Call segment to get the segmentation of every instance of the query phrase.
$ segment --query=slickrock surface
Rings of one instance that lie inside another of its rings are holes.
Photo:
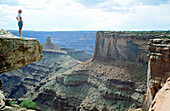
[[[143,109],[144,111],[148,111],[149,108],[152,102],[155,97],[156,93],[163,87],[166,81],[170,75],[170,39],[151,39],[149,43],[149,53],[150,51],[149,57],[150,55],[148,67],[147,82],[147,93],[144,97],[144,102]],[[168,93],[168,90],[167,91]]]
[[[94,55],[93,58],[97,58],[103,60],[115,60],[130,61],[147,63],[148,61],[147,54],[149,53],[147,52],[148,48],[147,45],[149,41],[149,39],[157,37],[158,35],[145,34],[135,35],[135,33],[133,34],[128,34],[119,32],[103,31],[98,31],[96,35],[96,39],[94,51]]]
[[[150,111],[169,111],[170,109],[170,76],[169,78],[162,88],[159,90],[154,99],[149,110]]]
[[[31,38],[23,38],[17,37],[13,35],[8,31],[2,30],[0,30],[0,64],[0,73],[2,73],[12,71],[17,69],[23,67],[28,64],[39,60],[43,57],[42,51],[42,47],[40,43],[35,39]]]

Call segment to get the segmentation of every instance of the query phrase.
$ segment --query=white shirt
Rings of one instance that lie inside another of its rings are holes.
[[[21,14],[18,14],[17,19],[18,17],[18,21],[20,21]]]

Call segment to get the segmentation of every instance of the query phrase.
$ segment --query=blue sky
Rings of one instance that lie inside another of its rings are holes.
[[[23,30],[51,31],[72,30],[170,30],[170,0],[0,0],[0,29],[18,30],[17,22],[16,18],[18,9],[22,9],[23,11],[22,15],[24,24]]]

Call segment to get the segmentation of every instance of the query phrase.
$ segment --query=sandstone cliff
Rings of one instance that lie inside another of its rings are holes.
[[[126,32],[120,32],[102,31],[98,31],[96,35],[96,40],[94,49],[94,53],[93,58],[96,59],[96,58],[102,60],[118,60],[127,61],[140,62],[147,63],[148,61],[147,54],[149,53],[147,52],[148,48],[147,45],[149,41],[149,39],[159,37],[159,35],[155,35],[146,33],[136,35],[135,32],[131,34],[129,34]]]
[[[170,76],[169,78],[162,88],[159,90],[154,99],[152,102],[151,106],[150,107],[149,111],[169,111],[170,109]]]
[[[150,51],[149,58],[148,68],[147,81],[147,93],[144,97],[144,101],[143,110],[146,111],[148,110],[150,106],[152,107],[154,106],[154,102],[152,106],[151,105],[151,104],[157,93],[164,85],[166,81],[170,75],[170,39],[151,39],[149,42],[149,53]],[[154,107],[152,111],[158,111],[158,110],[157,107],[155,110]],[[159,111],[164,111],[166,110],[162,110],[160,108]],[[159,93],[157,96],[160,95]],[[164,89],[165,88],[161,89],[164,90]],[[169,91],[165,92],[168,93],[168,92]],[[160,92],[162,92],[161,90]]]
[[[17,69],[23,67],[28,64],[39,60],[43,57],[42,51],[42,47],[40,43],[36,40],[32,38],[23,38],[17,37],[13,35],[9,32],[8,31],[0,30],[0,64],[0,73],[12,71]]]

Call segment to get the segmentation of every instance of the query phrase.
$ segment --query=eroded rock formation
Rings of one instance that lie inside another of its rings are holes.
[[[149,111],[169,111],[170,107],[170,76],[169,78],[162,88],[159,90],[154,99],[152,102],[151,106],[150,107]]]
[[[93,58],[83,63],[79,64],[79,65],[64,72],[56,74],[55,79],[52,79],[49,83],[45,85],[45,87],[41,86],[37,92],[32,94],[27,94],[27,97],[31,97],[37,104],[45,110],[48,111],[56,109],[69,110],[67,109],[73,110],[77,109],[79,111],[94,109],[97,110],[103,109],[112,111],[113,110],[124,110],[136,108],[141,107],[143,100],[143,96],[146,90],[146,85],[147,57],[147,45],[149,40],[146,36],[136,37],[137,38],[131,36],[129,37],[124,36],[119,40],[118,44],[113,44],[108,47],[109,42],[114,42],[116,39],[109,34],[115,34],[112,32],[97,32],[99,33],[104,33],[109,38],[103,38],[102,35],[100,36],[97,35],[96,39],[107,39],[103,41],[107,41],[102,47],[101,40],[96,40],[95,50]],[[42,95],[46,95],[46,97],[54,96],[49,92],[56,92],[56,96],[51,100],[48,99],[48,104],[43,101]],[[115,58],[111,58],[115,56],[105,56],[105,55],[101,57],[100,54],[105,54],[105,52],[109,52],[113,55],[117,54],[118,56]],[[125,44],[134,44],[130,45],[123,46],[126,40],[130,41]],[[120,49],[119,52],[115,51],[113,47]],[[106,48],[101,49],[103,46]]]
[[[43,57],[42,51],[42,47],[40,43],[35,39],[31,38],[23,38],[17,37],[13,35],[9,32],[8,31],[0,30],[0,64],[0,73],[12,71],[17,69],[23,67],[28,64],[39,60]]]
[[[147,63],[148,61],[146,56],[147,54],[147,44],[150,38],[158,37],[143,34],[139,36],[130,36],[127,34],[121,34],[117,32],[98,32],[97,34],[94,54],[93,58],[83,63],[75,59],[86,55],[81,51],[75,51],[65,48],[60,48],[68,53],[66,54],[56,53],[52,51],[44,51],[44,56],[42,60],[38,62],[30,64],[23,68],[16,71],[4,74],[1,78],[3,78],[2,82],[6,83],[6,87],[4,89],[4,93],[10,91],[6,88],[12,86],[12,90],[10,92],[8,96],[16,97],[21,96],[26,97],[36,102],[38,107],[43,111],[70,110],[84,111],[88,110],[103,111],[111,111],[115,110],[122,111],[136,108],[141,107],[143,100],[143,96],[146,90],[146,79]],[[13,82],[14,78],[20,82]],[[50,43],[50,39],[47,39],[47,42]],[[25,88],[28,91],[25,95]],[[15,76],[10,76],[11,73]],[[13,85],[10,84],[12,80]]]
[[[153,107],[155,103],[151,106],[151,104],[157,93],[164,85],[166,81],[170,75],[170,39],[151,39],[149,42],[149,53],[150,51],[149,58],[148,70],[147,79],[147,93],[144,97],[144,102],[143,109],[144,111],[148,111],[148,110],[150,106]],[[159,111],[156,109],[154,107],[152,111]],[[166,89],[163,88],[161,92]],[[158,110],[161,111],[166,111],[164,110]],[[156,96],[158,97],[160,94]],[[168,89],[167,92],[165,93],[168,93]]]
[[[155,34],[155,36],[148,34],[141,34],[137,36],[138,35],[131,34],[131,35],[124,33],[119,32],[103,31],[98,31],[96,35],[96,39],[94,51],[94,55],[93,58],[103,60],[118,60],[127,61],[140,62],[147,63],[148,61],[147,55],[147,51],[148,47],[147,46],[149,39],[157,37]]]
[[[47,52],[52,52],[57,54],[61,54],[68,55],[80,61],[85,61],[92,57],[92,55],[83,51],[84,50],[78,50],[80,51],[76,50],[73,49],[60,47],[53,43],[51,41],[50,37],[47,37],[47,38],[46,42],[42,45],[43,47],[43,51],[49,53]]]
[[[67,54],[67,52],[63,50],[61,50],[61,47],[60,47],[55,44],[51,42],[50,36],[48,37],[47,38],[46,42],[42,45],[43,47],[43,51],[49,51],[63,54]]]

